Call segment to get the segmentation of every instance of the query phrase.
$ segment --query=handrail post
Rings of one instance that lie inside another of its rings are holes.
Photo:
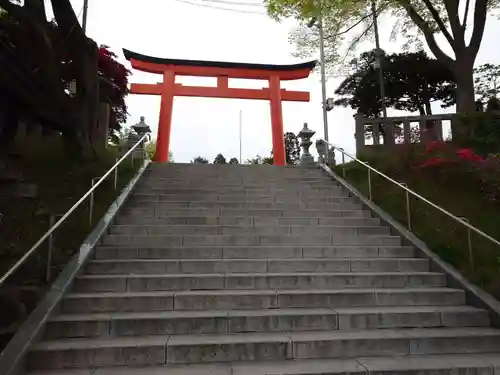
[[[345,180],[346,173],[345,170],[345,155],[344,150],[343,148],[339,148],[337,149],[341,152],[342,164],[342,175]],[[335,146],[334,149],[336,149]]]
[[[53,233],[51,233],[48,238],[48,250],[47,257],[46,276],[46,280],[47,284],[50,280],[51,276],[51,264],[52,260],[53,240]],[[49,230],[54,224],[55,220],[55,216],[51,214],[49,218]]]
[[[117,165],[114,172],[114,187],[115,191],[117,189],[118,179],[118,172],[119,166]],[[119,159],[117,157],[115,163],[117,163]]]
[[[406,208],[407,220],[407,224],[408,230],[412,231],[411,230],[411,213],[410,198],[409,191],[407,190],[405,190],[406,200]],[[407,188],[408,188],[408,185],[405,183],[401,183],[401,185]]]
[[[372,199],[372,187],[371,174],[371,170],[372,169],[368,168],[368,185],[369,197],[370,201],[374,201]]]
[[[472,246],[472,237],[471,230],[468,226],[467,229],[467,238],[469,254],[469,261],[472,273],[473,272],[475,271],[475,263],[473,251]],[[459,219],[469,224],[470,224],[470,220],[464,217],[459,217]]]
[[[89,204],[90,202],[89,211],[89,226],[93,225],[92,224],[93,215],[94,199],[94,191],[92,191],[90,195]],[[101,178],[99,177],[93,177],[91,181],[91,188],[93,188],[95,183],[95,180]]]

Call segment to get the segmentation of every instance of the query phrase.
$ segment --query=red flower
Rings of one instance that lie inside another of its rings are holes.
[[[476,154],[472,149],[468,148],[466,149],[461,149],[457,151],[456,152],[456,153],[461,159],[474,162],[480,162],[485,160],[481,157],[482,156]]]
[[[418,166],[419,168],[423,168],[427,167],[443,165],[444,164],[449,163],[449,161],[443,158],[439,157],[434,157],[419,165]]]

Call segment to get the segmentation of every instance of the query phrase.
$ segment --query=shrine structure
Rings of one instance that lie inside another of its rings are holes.
[[[288,91],[281,88],[281,81],[307,78],[316,64],[316,61],[290,65],[275,65],[244,63],[205,61],[171,59],[159,58],[140,54],[124,49],[125,58],[130,61],[132,68],[146,72],[163,75],[163,82],[151,84],[132,83],[130,90],[132,94],[155,95],[161,95],[161,103],[156,152],[156,162],[167,162],[169,148],[174,96],[188,96],[218,98],[226,98],[270,100],[272,134],[272,146],[274,158],[274,165],[281,166],[286,165],[283,130],[282,107],[282,101],[310,102],[310,93],[301,91]],[[175,76],[217,77],[217,87],[186,86],[175,82]],[[267,88],[258,89],[232,88],[228,85],[228,78],[268,80],[269,84]]]

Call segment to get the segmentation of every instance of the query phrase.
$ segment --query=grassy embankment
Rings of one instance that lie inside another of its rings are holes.
[[[114,163],[119,154],[118,148],[109,148],[93,160],[79,161],[68,158],[60,141],[56,139],[25,138],[22,142],[17,142],[12,150],[16,156],[15,167],[25,183],[36,184],[37,193],[35,198],[14,198],[0,195],[0,212],[2,216],[0,227],[0,275],[4,274],[49,228],[49,215],[62,215],[82,196],[90,189],[92,178],[102,176]],[[51,275],[49,282],[45,280],[48,249],[47,240],[38,250],[13,276],[0,290],[0,346],[8,340],[12,333],[11,324],[19,323],[20,315],[26,316],[34,308],[46,289],[77,250],[85,237],[93,229],[89,222],[89,202],[85,201],[54,234]],[[136,161],[133,167],[129,158],[119,169],[117,189],[114,189],[114,179],[112,175],[97,189],[94,200],[93,225],[95,225],[124,187],[136,173],[140,162]]]
[[[420,168],[422,161],[429,160],[422,148],[412,146],[389,152],[360,158],[397,181],[406,183],[414,191],[459,217],[465,217],[473,225],[496,239],[500,239],[500,203],[497,195],[500,191],[500,169],[496,171],[490,168],[486,174],[478,173],[461,164],[446,164]],[[469,259],[468,230],[462,225],[418,199],[411,197],[411,221],[412,231],[443,259],[453,265],[469,279],[500,299],[500,247],[472,232],[471,236],[474,264],[472,269]],[[372,192],[374,202],[405,226],[407,222],[405,191],[372,172]],[[334,168],[340,176],[345,173],[345,179],[368,197],[368,181],[366,168],[357,163],[351,162]],[[484,183],[488,183],[487,190]]]

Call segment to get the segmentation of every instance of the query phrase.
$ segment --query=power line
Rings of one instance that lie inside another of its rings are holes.
[[[242,10],[236,9],[226,8],[215,6],[198,3],[192,2],[185,0],[173,0],[178,2],[196,6],[214,9],[221,10],[230,11],[238,13],[254,14],[263,15],[267,15],[266,13],[246,10]]]

